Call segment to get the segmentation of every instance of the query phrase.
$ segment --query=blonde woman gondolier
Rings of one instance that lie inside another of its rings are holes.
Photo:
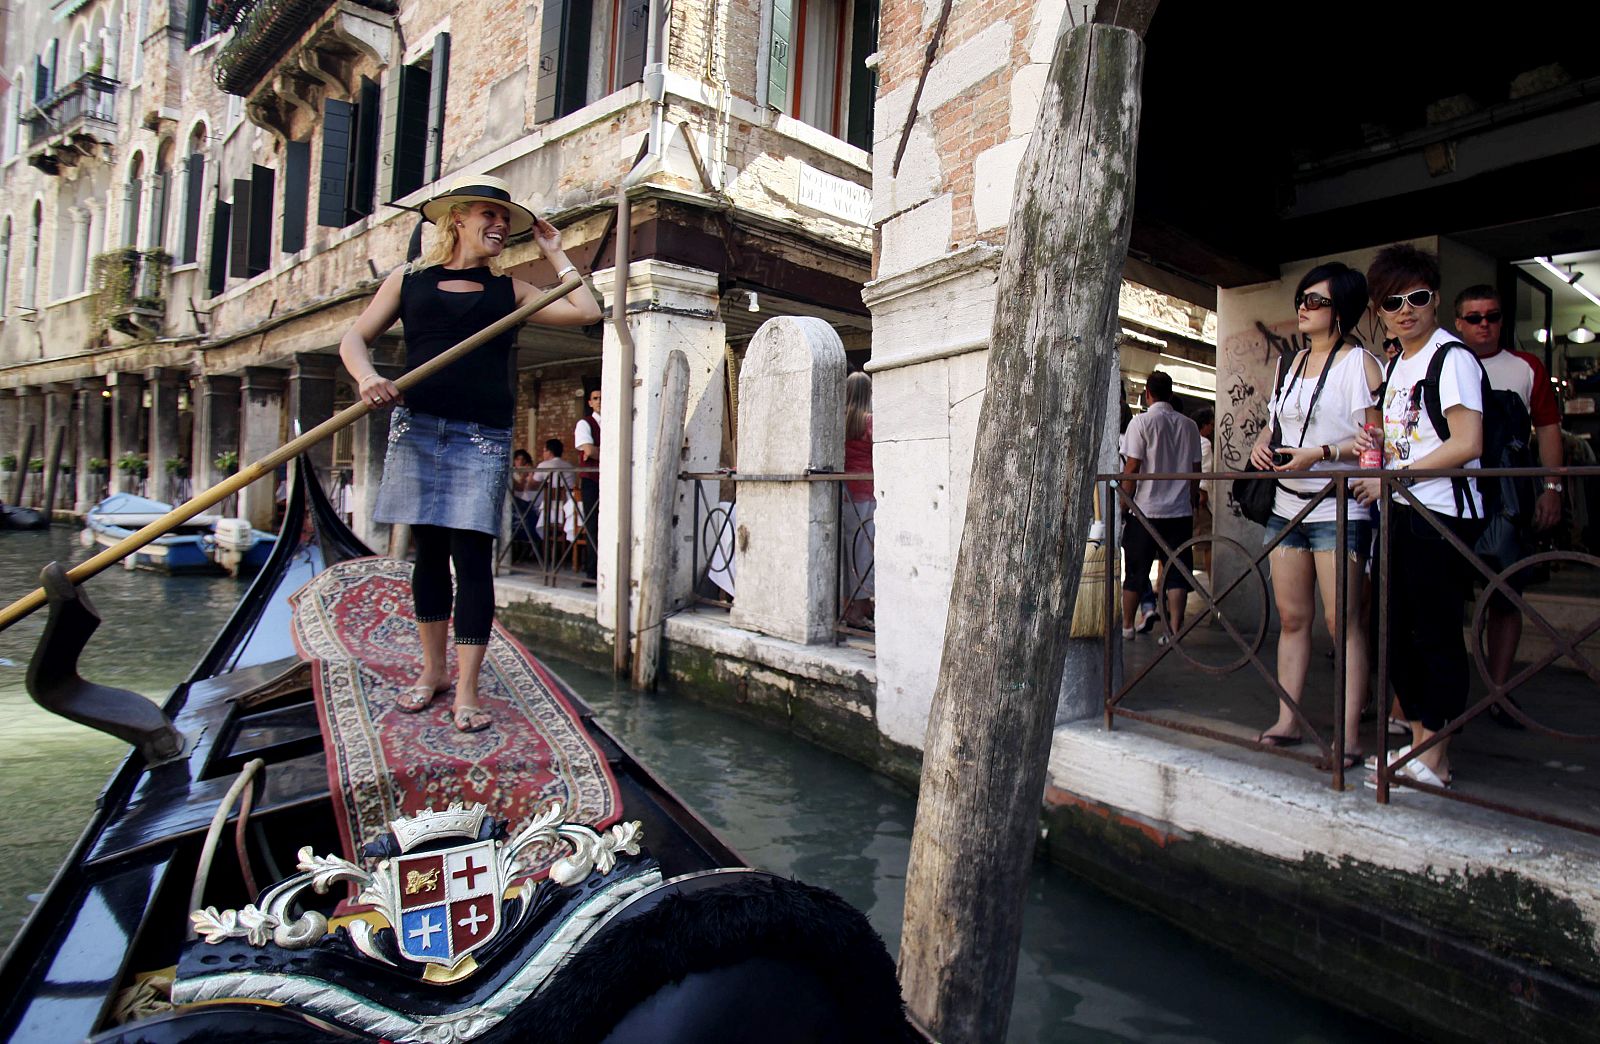
[[[397,387],[374,370],[368,347],[399,318],[404,324],[408,372],[537,297],[538,288],[498,272],[496,262],[510,237],[528,231],[560,277],[575,269],[562,252],[559,231],[513,200],[508,183],[485,175],[464,175],[422,205],[422,214],[435,228],[420,259],[393,270],[341,342],[339,353],[364,399],[378,407],[395,406],[374,520],[411,526],[416,555],[412,578],[414,603],[423,649],[423,668],[414,685],[395,701],[403,711],[420,712],[452,685],[447,673],[446,644],[453,608],[458,665],[452,723],[463,732],[481,731],[494,720],[478,699],[478,676],[493,621],[492,550],[507,484],[515,399],[512,378],[516,332],[510,330],[408,390],[402,407]],[[586,286],[534,314],[529,322],[550,326],[581,326],[599,321],[600,307]],[[457,589],[452,600],[451,561]]]

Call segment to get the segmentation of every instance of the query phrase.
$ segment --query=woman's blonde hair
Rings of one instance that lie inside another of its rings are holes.
[[[468,200],[453,204],[428,236],[422,253],[413,264],[413,270],[420,270],[424,268],[449,262],[455,255],[460,239],[457,222],[469,214],[474,204]],[[490,258],[484,262],[494,276],[501,274],[497,258]]]
[[[845,440],[855,440],[864,437],[871,414],[872,387],[870,378],[865,372],[855,371],[847,377],[845,385]]]

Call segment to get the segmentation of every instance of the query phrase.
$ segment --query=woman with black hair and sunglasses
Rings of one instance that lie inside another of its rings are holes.
[[[1400,342],[1385,379],[1381,407],[1383,415],[1383,466],[1386,470],[1477,468],[1482,445],[1482,371],[1474,354],[1438,323],[1440,272],[1436,257],[1406,243],[1382,249],[1366,273],[1375,305],[1389,337]],[[1469,590],[1467,564],[1402,492],[1395,491],[1390,508],[1388,564],[1399,564],[1389,583],[1390,682],[1412,726],[1413,745],[1424,743],[1464,709],[1469,684],[1467,655],[1462,632],[1462,607]],[[1471,548],[1475,540],[1484,508],[1474,479],[1427,478],[1401,482],[1429,513]],[[1446,740],[1433,746],[1400,769],[1413,779],[1441,787],[1451,777]],[[1438,402],[1429,406],[1426,382],[1434,356],[1445,351],[1437,385]],[[1365,479],[1354,484],[1358,500],[1371,504],[1382,494],[1378,479]],[[1434,424],[1435,408],[1443,415],[1443,431]],[[1391,753],[1391,758],[1403,756],[1410,747]]]
[[[1325,480],[1294,475],[1355,465],[1358,457],[1357,436],[1364,424],[1378,422],[1374,390],[1382,379],[1379,363],[1358,341],[1354,331],[1367,306],[1366,278],[1342,263],[1330,262],[1315,267],[1302,278],[1294,296],[1298,331],[1307,346],[1282,363],[1283,376],[1269,405],[1270,416],[1252,450],[1251,461],[1258,469],[1276,471],[1280,477],[1265,538],[1269,543],[1283,535],[1270,554],[1272,584],[1281,624],[1277,656],[1278,679],[1290,702],[1280,702],[1277,722],[1258,736],[1258,742],[1281,748],[1301,743],[1301,725],[1290,705],[1300,704],[1310,660],[1315,591],[1320,587],[1328,631],[1336,640],[1341,630],[1335,612],[1336,569],[1346,569],[1348,595],[1345,626],[1347,762],[1356,764],[1359,717],[1366,696],[1368,655],[1358,596],[1370,537],[1368,511],[1351,506],[1341,548],[1337,528],[1337,503],[1331,495],[1319,503],[1291,530],[1290,523],[1326,485]],[[1275,431],[1282,442],[1272,446]]]

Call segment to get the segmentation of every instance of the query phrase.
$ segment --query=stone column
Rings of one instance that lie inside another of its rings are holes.
[[[67,292],[70,296],[81,293],[86,289],[87,257],[88,249],[89,215],[87,208],[79,206],[71,208],[70,214],[73,225]]]
[[[106,492],[106,475],[90,473],[89,462],[92,458],[107,459],[106,426],[107,399],[104,394],[106,387],[103,379],[95,378],[75,381],[76,394],[78,398],[78,431],[75,469],[77,482],[77,490],[74,510],[81,515],[103,498]]]
[[[148,419],[149,473],[152,479],[147,486],[147,494],[155,499],[173,502],[171,477],[165,465],[169,458],[188,455],[179,444],[179,382],[182,376],[179,371],[162,368],[152,368],[146,372],[147,385],[151,395],[151,406]]]
[[[23,434],[21,429],[19,391],[15,389],[0,389],[0,456],[18,454]],[[10,481],[5,481],[0,487],[0,499],[9,502],[12,493]]]
[[[335,355],[303,354],[294,355],[288,382],[289,415],[291,422],[290,437],[307,432],[333,415],[335,380],[341,364]],[[314,465],[325,490],[333,487],[332,461],[333,457],[333,440],[327,439],[308,450],[307,455]]]
[[[838,484],[821,482],[745,482],[740,485],[735,542],[737,588],[730,621],[735,625],[806,644],[834,641],[837,597]],[[741,474],[794,475],[839,468],[843,459],[843,387],[848,368],[840,337],[823,319],[781,317],[765,322],[752,340],[740,373],[738,470]]]
[[[374,522],[372,518],[386,454],[391,411],[381,410],[367,415],[352,425],[352,450],[353,454],[351,500],[352,529],[360,539],[377,552],[384,553],[390,542],[390,525]],[[391,380],[403,373],[404,366],[375,364],[376,372]]]
[[[45,421],[42,428],[43,438],[42,445],[35,455],[44,457],[45,464],[36,493],[40,498],[39,502],[49,517],[54,510],[61,482],[60,463],[71,460],[71,439],[72,389],[65,385],[53,385],[44,390]],[[58,432],[62,437],[58,448],[57,442]]]
[[[240,467],[266,456],[279,446],[284,404],[285,371],[262,367],[250,367],[245,369],[241,385],[241,404],[239,438]],[[269,476],[255,482],[242,491],[239,513],[259,529],[270,530],[273,521],[277,476]]]
[[[637,591],[646,513],[646,461],[659,450],[654,446],[666,359],[672,350],[684,351],[691,369],[684,447],[674,447],[684,471],[708,471],[718,466],[723,416],[722,368],[727,334],[718,309],[718,273],[649,259],[630,265],[627,309],[635,348],[634,370],[627,378],[635,383],[631,455],[632,531],[629,584]],[[619,556],[616,542],[621,474],[614,464],[619,458],[615,432],[617,419],[606,405],[616,403],[621,380],[620,343],[609,320],[604,327],[602,374],[602,462],[598,560],[598,623],[614,629]],[[693,590],[693,485],[679,482],[672,577],[667,594],[668,609],[684,603]],[[594,273],[592,283],[605,304],[614,305],[615,271],[605,270]],[[635,613],[638,601],[630,596],[629,603]]]
[[[229,450],[238,455],[240,446],[240,381],[237,377],[221,375],[202,375],[193,382],[191,391],[194,413],[192,467],[196,489],[208,488],[227,477],[215,464],[216,457]]]
[[[125,454],[140,454],[146,451],[148,431],[144,416],[143,401],[145,382],[141,374],[123,372],[108,375],[107,381],[112,392],[111,427],[111,456],[108,463],[111,492],[124,492],[137,491],[137,479],[119,470],[116,464]],[[150,474],[155,474],[155,468],[149,468]]]

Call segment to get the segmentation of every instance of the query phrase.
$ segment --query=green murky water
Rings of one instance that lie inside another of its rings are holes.
[[[914,805],[911,794],[849,762],[789,737],[687,701],[641,696],[616,687],[609,676],[559,662],[554,664],[615,733],[754,865],[834,889],[866,913],[894,950],[898,940]],[[1036,863],[1029,892],[1011,1040],[1065,1042],[1368,1042],[1384,1038],[1383,1030],[1288,989],[1154,917],[1122,903],[1052,867]],[[41,711],[26,695],[22,678],[44,618],[38,614],[0,635],[0,710],[9,726],[0,730],[0,867],[0,938],[10,938],[78,835],[103,784],[127,748],[116,741]],[[89,592],[105,622],[83,659],[84,676],[160,698],[189,671],[245,589],[227,578],[169,578],[115,568],[90,582]],[[80,560],[86,555],[70,530],[58,527],[46,533],[0,533],[0,603],[8,603],[36,585],[38,568],[49,559]]]

